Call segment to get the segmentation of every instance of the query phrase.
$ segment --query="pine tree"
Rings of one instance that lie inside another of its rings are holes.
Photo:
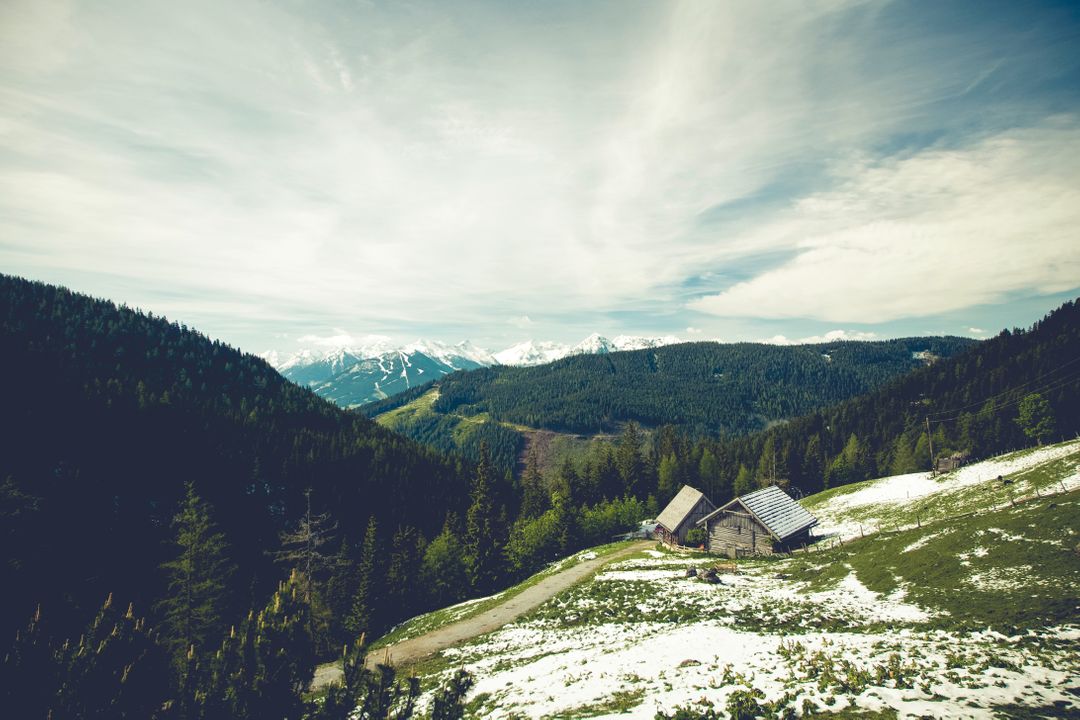
[[[744,465],[740,465],[739,471],[734,484],[734,494],[738,497],[749,492],[753,487],[753,479],[752,474],[748,468]]]
[[[559,555],[565,555],[578,548],[580,532],[578,525],[578,500],[576,490],[580,481],[570,458],[566,458],[563,462],[552,490],[552,509],[554,513],[559,531],[558,546]]]
[[[448,513],[441,533],[428,545],[424,555],[420,573],[422,582],[427,591],[431,605],[441,607],[461,599],[468,585],[467,572],[464,551],[460,539],[459,521],[453,513]]]
[[[168,595],[156,605],[163,621],[163,638],[178,671],[186,667],[188,654],[193,645],[198,653],[222,636],[230,603],[229,582],[236,569],[228,557],[224,535],[218,531],[210,516],[210,508],[195,492],[193,483],[188,482],[183,506],[175,518],[177,557],[161,565],[168,578]]]
[[[681,475],[678,461],[673,453],[664,456],[661,460],[658,467],[658,476],[657,493],[658,501],[666,505],[674,496],[681,485]]]
[[[355,592],[353,596],[352,607],[346,622],[346,629],[356,636],[371,632],[374,626],[374,592],[379,583],[377,562],[379,556],[378,527],[376,519],[373,515],[368,522],[357,568]]]
[[[305,492],[306,509],[295,531],[281,533],[280,540],[283,549],[274,554],[277,561],[299,570],[307,585],[304,589],[305,601],[311,604],[316,573],[332,565],[335,559],[323,552],[322,548],[331,541],[338,525],[331,520],[329,513],[313,514],[311,498],[312,491],[309,487]]]
[[[491,470],[487,444],[481,444],[480,458],[474,479],[471,495],[472,502],[466,514],[465,548],[470,587],[474,590],[485,591],[493,586],[497,575],[499,558],[494,531],[494,513],[491,495]]]
[[[419,608],[419,600],[413,591],[425,548],[424,537],[412,526],[401,526],[393,536],[386,576],[386,595],[390,605],[407,617]]]
[[[902,434],[897,436],[893,444],[891,461],[889,465],[889,472],[893,475],[900,475],[915,472],[919,470],[919,464],[916,459],[913,448],[906,434]]]
[[[251,678],[251,685],[244,689],[252,704],[250,717],[277,720],[300,717],[303,706],[303,696],[314,677],[315,649],[310,630],[311,624],[308,605],[303,599],[307,584],[295,568],[287,580],[280,585],[256,620],[255,628],[254,656],[249,661],[255,664],[245,675]]]
[[[779,478],[779,470],[777,460],[777,453],[773,435],[769,434],[766,438],[757,465],[757,483],[759,487],[766,487],[772,485],[778,484]]]
[[[123,612],[114,603],[110,594],[93,622],[81,636],[78,645],[66,641],[56,655],[59,662],[60,682],[48,713],[49,717],[97,718],[152,718],[166,699],[168,691],[168,661],[142,618],[136,618],[132,604]]]
[[[704,447],[698,465],[698,474],[702,488],[706,495],[719,503],[727,499],[727,492],[723,492],[720,462],[710,448]]]
[[[527,456],[525,470],[522,476],[522,500],[520,516],[529,519],[537,517],[548,509],[548,495],[543,486],[543,479],[540,473],[538,458],[535,448],[531,448]]]

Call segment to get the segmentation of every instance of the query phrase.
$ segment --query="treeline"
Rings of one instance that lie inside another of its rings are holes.
[[[558,431],[586,434],[617,431],[628,420],[650,427],[671,423],[692,436],[738,436],[762,430],[774,422],[799,416],[870,390],[925,363],[913,354],[927,352],[936,357],[949,357],[975,343],[957,336],[865,342],[842,342],[796,346],[753,344],[688,343],[638,351],[576,356],[538,367],[495,367],[453,374],[436,381],[440,394],[433,408],[439,413],[488,414],[495,420]],[[360,408],[371,418],[421,396],[431,385]]]

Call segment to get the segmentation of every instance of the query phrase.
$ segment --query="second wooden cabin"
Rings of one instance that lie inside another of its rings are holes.
[[[686,535],[700,519],[714,511],[715,505],[699,491],[685,484],[679,492],[668,504],[657,518],[656,536],[666,544],[675,545],[685,545]]]
[[[783,552],[806,541],[811,528],[818,523],[817,519],[777,486],[770,486],[736,498],[697,521],[697,525],[705,527],[707,532],[706,551],[735,557]]]

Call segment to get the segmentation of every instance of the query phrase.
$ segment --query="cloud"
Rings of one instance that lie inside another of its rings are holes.
[[[299,344],[306,347],[313,347],[330,350],[334,350],[342,348],[356,348],[377,345],[392,345],[392,337],[372,334],[360,336],[353,335],[341,329],[334,329],[333,334],[327,335],[307,334],[296,339]]]
[[[974,327],[969,327],[968,330],[969,333],[978,335],[982,335],[986,333],[986,331],[980,328]]]
[[[524,329],[533,325],[533,322],[528,315],[521,315],[509,319],[507,322],[511,325],[520,329]]]
[[[690,335],[700,335],[704,332],[702,329],[690,326],[685,328],[686,333]]]
[[[769,318],[809,318],[837,322],[878,323],[902,318],[933,315],[977,305],[999,302],[1018,290],[1049,294],[1077,287],[1080,269],[1080,125],[1074,117],[1064,117],[1040,126],[997,134],[969,147],[957,149],[934,148],[913,155],[858,162],[839,170],[841,180],[835,189],[806,196],[787,214],[750,232],[743,242],[760,246],[787,246],[798,252],[790,261],[720,292],[689,303],[693,309],[717,315]]]
[[[879,334],[869,331],[849,331],[839,329],[826,332],[824,335],[811,336],[795,339],[788,338],[783,335],[777,335],[760,341],[767,344],[784,345],[821,344],[835,342],[860,341],[869,341],[879,339]]]
[[[769,3],[521,4],[368,3],[329,10],[317,4],[81,2],[77,0],[11,0],[0,5],[0,267],[162,312],[248,347],[264,347],[286,325],[295,339],[315,328],[365,328],[393,334],[420,323],[440,324],[473,336],[543,307],[544,321],[575,329],[647,310],[680,325],[702,323],[685,309],[687,287],[710,294],[693,308],[710,313],[772,317],[801,313],[837,321],[936,312],[968,302],[991,302],[1015,288],[1057,288],[1076,268],[1059,235],[1074,206],[1075,125],[1067,116],[1056,126],[1039,122],[1048,104],[1030,96],[1031,79],[1070,77],[1068,67],[1049,69],[1037,54],[1005,58],[994,34],[958,33],[903,21],[904,6],[827,0],[777,8]],[[998,134],[980,144],[954,144],[973,127],[1014,126],[1016,116],[1035,128]],[[898,152],[893,144],[910,134],[953,141],[929,152]],[[843,292],[867,293],[866,302],[843,302]],[[1018,72],[1025,78],[1023,93],[1006,85]],[[995,105],[977,104],[993,88]],[[778,257],[763,273],[756,261]]]

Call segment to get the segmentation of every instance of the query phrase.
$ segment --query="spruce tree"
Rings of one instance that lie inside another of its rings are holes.
[[[498,572],[499,555],[494,532],[494,510],[491,495],[491,472],[489,454],[486,443],[482,443],[480,453],[480,460],[477,467],[471,494],[472,501],[466,516],[465,546],[470,587],[476,591],[485,591],[493,586]]]
[[[577,488],[580,481],[570,458],[566,458],[563,462],[553,487],[552,498],[552,509],[555,516],[558,530],[558,554],[564,556],[577,548],[580,540],[580,532],[578,518],[578,505]]]
[[[535,448],[531,448],[527,456],[526,467],[522,477],[522,501],[520,517],[531,519],[540,516],[548,508],[548,496],[543,486],[543,480],[539,468],[539,462]]]
[[[426,544],[422,535],[414,528],[410,526],[399,527],[392,540],[390,556],[386,574],[386,591],[387,599],[396,612],[408,616],[418,609],[420,602],[413,591],[415,584],[414,580],[419,570]]]
[[[346,621],[346,629],[356,636],[371,632],[374,626],[373,619],[375,614],[374,601],[374,592],[379,583],[378,573],[378,523],[373,515],[368,521],[356,573],[356,583],[351,610]]]
[[[224,535],[218,531],[210,516],[210,506],[196,494],[193,483],[187,482],[184,502],[175,519],[177,556],[161,565],[168,578],[168,595],[158,603],[156,608],[162,619],[162,638],[172,657],[175,669],[181,671],[187,666],[187,657],[193,645],[199,653],[223,635],[230,602],[229,582],[236,569],[230,560]]]

